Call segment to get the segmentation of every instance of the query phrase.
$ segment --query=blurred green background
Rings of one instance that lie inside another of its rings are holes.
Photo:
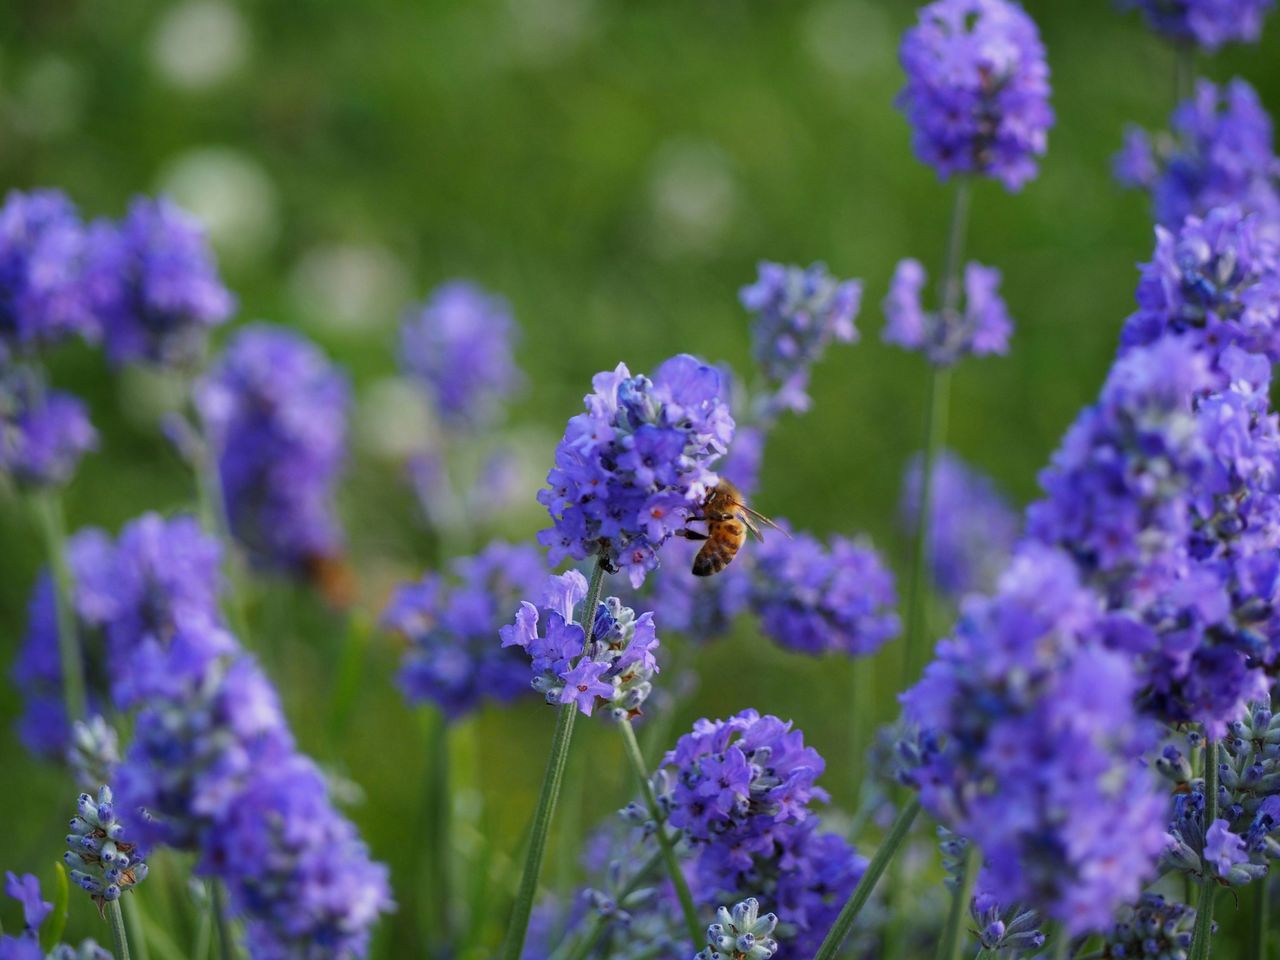
[[[243,320],[267,318],[303,329],[349,369],[360,394],[343,506],[364,588],[364,621],[395,579],[415,574],[441,554],[404,483],[396,458],[419,428],[395,379],[394,332],[401,308],[447,277],[469,276],[510,298],[524,334],[517,353],[529,381],[509,427],[529,456],[530,490],[494,531],[526,540],[543,524],[532,491],[593,373],[624,360],[636,371],[686,350],[748,370],[748,326],[736,290],[754,278],[756,260],[827,261],[834,273],[866,280],[859,346],[833,348],[814,374],[812,413],[783,421],[769,447],[759,508],[819,533],[867,531],[904,571],[907,548],[895,520],[901,472],[919,437],[924,386],[922,362],[879,343],[880,303],[895,260],[916,255],[937,271],[951,191],[911,157],[907,125],[892,103],[901,82],[895,47],[916,6],[903,0],[465,0],[426,2],[299,0],[290,3],[0,1],[0,179],[6,187],[62,186],[89,216],[119,216],[133,193],[166,191],[205,218]],[[1017,328],[1011,357],[965,363],[954,380],[950,443],[1022,503],[1069,420],[1097,392],[1152,239],[1146,200],[1113,185],[1109,164],[1127,122],[1163,127],[1173,98],[1173,53],[1106,0],[1028,0],[1049,50],[1058,120],[1040,177],[1015,196],[992,184],[977,188],[969,253],[1000,268]],[[302,589],[270,586],[254,605],[254,645],[279,685],[303,746],[362,790],[351,810],[378,857],[392,864],[401,910],[379,933],[379,955],[417,955],[425,902],[418,841],[429,719],[406,709],[390,680],[398,653],[388,638],[372,636],[346,730],[327,721],[348,623]],[[702,687],[669,723],[753,707],[794,719],[828,760],[836,806],[853,805],[851,715],[863,730],[893,714],[895,652],[877,658],[873,702],[851,703],[848,665],[782,654],[747,630],[697,657]],[[97,354],[72,347],[57,358],[54,378],[88,398],[104,441],[66,496],[71,525],[118,525],[146,509],[176,510],[192,500],[191,481],[154,426],[165,386],[135,374],[111,377]],[[504,713],[492,711],[457,731],[459,848],[497,876],[517,849],[541,776],[553,718],[535,701]],[[59,771],[29,761],[9,731],[19,706],[7,684],[0,696],[0,822],[7,827],[3,867],[49,874],[74,794]],[[576,744],[562,840],[549,859],[548,883],[571,882],[577,825],[596,822],[630,795],[615,736],[585,723]],[[42,551],[22,502],[0,497],[0,668],[11,664]],[[1280,107],[1280,26],[1272,22],[1262,44],[1200,61],[1204,75],[1248,77],[1272,111]],[[105,936],[87,903],[75,903],[74,930]],[[141,892],[159,918],[170,909],[161,883]]]

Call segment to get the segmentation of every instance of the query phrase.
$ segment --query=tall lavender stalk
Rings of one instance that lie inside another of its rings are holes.
[[[77,632],[76,619],[72,604],[72,576],[67,557],[65,523],[60,496],[54,491],[42,491],[35,499],[35,506],[44,538],[54,585],[53,591],[56,615],[59,660],[68,728],[76,721],[86,718],[87,714],[83,658]]]
[[[1210,958],[1214,907],[1218,885],[1218,875],[1206,865],[1202,879],[1198,901],[1196,921],[1188,960],[1206,960]],[[1203,821],[1206,831],[1218,818],[1218,746],[1210,728],[1206,725],[1204,741],[1204,806]]]

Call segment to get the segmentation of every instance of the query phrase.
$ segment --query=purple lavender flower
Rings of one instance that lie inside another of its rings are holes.
[[[52,911],[53,904],[43,899],[38,878],[30,874],[25,874],[20,877],[10,871],[6,871],[5,894],[21,903],[25,928],[32,931],[37,930]]]
[[[409,643],[400,674],[400,684],[411,704],[431,700],[453,721],[477,709],[487,697],[504,704],[530,691],[528,661],[515,651],[501,649],[494,641],[510,612],[523,597],[537,594],[548,575],[540,552],[532,546],[513,546],[495,541],[476,556],[453,561],[454,585],[438,574],[428,573],[418,582],[400,586],[382,616],[382,626],[403,636]]]
[[[25,351],[74,335],[94,339],[100,329],[93,312],[89,286],[85,279],[86,234],[73,205],[60,191],[39,190],[26,193],[11,190],[0,210],[0,347]]]
[[[221,282],[200,222],[166,199],[135,198],[127,215],[118,225],[100,221],[90,232],[89,270],[93,281],[96,310],[104,323],[106,352],[114,364],[136,361],[168,366],[191,366],[203,358],[209,331],[226,320],[235,308],[234,298]]]
[[[952,637],[942,642],[922,681],[902,696],[908,720],[930,733],[931,747],[910,777],[924,804],[944,825],[977,843],[987,859],[981,886],[1001,903],[1025,903],[1063,922],[1072,935],[1108,928],[1115,907],[1136,899],[1164,846],[1163,801],[1148,773],[1134,761],[1151,742],[1151,730],[1132,708],[1136,679],[1126,656],[1103,649],[1099,637],[1104,618],[1101,599],[1081,585],[1076,566],[1065,553],[1030,544],[1019,550],[993,598],[970,598]]]
[[[988,477],[975,471],[954,454],[945,451],[934,463],[930,515],[928,553],[933,580],[939,590],[955,601],[972,592],[988,592],[994,588],[998,575],[1006,567],[1019,535],[1020,519]],[[900,514],[908,532],[913,532],[919,514],[922,480],[922,460],[918,455],[912,458],[905,475]]]
[[[101,786],[96,798],[85,792],[78,797],[77,814],[70,822],[71,832],[66,838],[68,849],[64,854],[64,862],[70,870],[71,881],[88,893],[100,909],[104,903],[115,901],[147,877],[148,867],[132,838],[126,839],[127,828],[116,814],[113,793],[109,786]]]
[[[1121,351],[1154,341],[1167,334],[1175,334],[1210,359],[1218,373],[1219,387],[1226,387],[1228,376],[1221,368],[1221,356],[1230,345],[1265,357],[1272,363],[1280,361],[1280,259],[1275,248],[1258,238],[1259,219],[1256,214],[1245,214],[1239,207],[1213,208],[1203,220],[1190,215],[1176,232],[1156,227],[1156,246],[1151,263],[1144,264],[1137,292],[1138,310],[1126,320],[1121,339]]]
[[[577,571],[551,576],[546,582],[540,606],[522,600],[514,622],[499,631],[502,647],[519,647],[529,656],[533,673],[532,687],[551,704],[574,703],[589,717],[597,707],[604,706],[617,718],[636,716],[652,689],[651,677],[659,671],[654,654],[659,644],[651,612],[638,615],[615,597],[609,597],[597,606],[589,641],[582,626],[573,620],[574,609],[587,593],[586,579]]]
[[[241,328],[214,369],[196,387],[195,400],[217,455],[227,512],[233,533],[257,563],[306,574],[340,554],[343,534],[333,507],[334,490],[345,460],[349,391],[346,379],[313,343],[287,329],[261,324]]]
[[[1206,835],[1204,854],[1208,863],[1220,877],[1227,877],[1234,866],[1248,861],[1243,839],[1230,831],[1227,821],[1223,819],[1217,819],[1210,825]]]
[[[693,560],[702,543],[678,538],[664,547],[666,558],[664,564],[648,578],[643,591],[638,595],[645,606],[661,612],[664,633],[679,633],[696,643],[706,642],[728,633],[737,617],[748,608],[752,587],[753,552],[742,551],[732,563],[714,577],[694,577],[691,572]]]
[[[787,937],[777,956],[783,960],[812,956],[867,864],[838,834],[818,832],[819,816],[809,808],[812,801],[825,801],[828,795],[814,783],[825,765],[819,753],[804,745],[802,733],[780,719],[748,710],[722,721],[699,720],[664,758],[655,782],[672,826],[678,828],[695,853],[691,886],[696,899],[705,905],[716,905],[752,894],[776,905],[786,919]]]
[[[548,476],[548,487],[539,492],[537,501],[547,508],[554,526],[538,533],[538,541],[549,548],[550,564],[593,557],[610,573],[625,568],[635,588],[658,563],[657,550],[698,511],[717,479],[709,465],[726,451],[733,437],[734,421],[725,402],[722,375],[715,369],[683,353],[664,362],[652,378],[631,375],[625,364],[593,378],[594,393],[585,398],[587,411],[572,418],[556,451],[556,464]]]
[[[778,917],[771,913],[759,915],[759,902],[754,898],[748,898],[731,907],[718,906],[715,922],[708,926],[706,947],[693,960],[770,960],[778,950],[778,942],[771,936],[778,924]]]
[[[1150,28],[1175,42],[1196,44],[1209,51],[1213,51],[1230,42],[1256,42],[1261,34],[1263,20],[1274,4],[1274,0],[1118,0],[1123,9],[1140,9]]]
[[[0,360],[0,475],[6,475],[23,488],[40,488],[66,485],[71,479],[83,456],[97,447],[98,436],[89,420],[85,405],[76,397],[66,392],[44,388],[38,372],[17,365],[7,368]]]
[[[457,280],[443,284],[433,292],[425,304],[407,312],[401,327],[401,361],[406,371],[426,389],[440,418],[452,428],[465,428],[487,425],[495,419],[503,403],[522,386],[523,380],[511,354],[518,332],[509,304],[502,298],[491,294],[472,282]]]
[[[808,654],[840,653],[851,657],[871,654],[900,631],[900,621],[895,609],[897,600],[892,573],[869,543],[850,541],[836,534],[826,546],[805,532],[790,537],[772,536],[757,547],[749,605],[760,618],[762,631],[780,645]]]
[[[1153,136],[1135,127],[1127,130],[1124,147],[1114,160],[1115,177],[1124,185],[1144,189],[1151,195],[1157,221],[1171,230],[1178,230],[1187,216],[1207,217],[1216,206],[1235,205],[1263,217],[1263,233],[1272,240],[1280,239],[1280,163],[1274,154],[1272,122],[1251,85],[1237,78],[1221,88],[1206,80],[1198,81],[1194,97],[1179,104],[1172,114],[1169,133]]]
[[[1170,957],[1186,956],[1192,940],[1196,910],[1189,906],[1168,900],[1157,894],[1145,892],[1135,906],[1127,906],[1120,911],[1118,921],[1106,934],[1107,948],[1111,956],[1144,960],[1163,960]]]
[[[930,312],[923,309],[921,293],[927,278],[923,266],[915,259],[904,259],[897,266],[883,307],[887,321],[882,333],[882,340],[908,350],[921,352],[937,367],[951,366],[965,355],[1007,354],[1012,324],[1006,305],[999,295],[1000,272],[971,261],[964,272],[964,312]]]
[[[1049,71],[1036,25],[1018,4],[1004,0],[937,0],[920,10],[918,25],[907,31],[900,47],[900,59],[908,81],[897,101],[913,127],[913,143],[917,156],[946,179],[955,174],[974,173],[999,179],[1009,190],[1016,190],[1036,174],[1036,160],[1047,150],[1047,134],[1055,118],[1049,103]]]
[[[806,392],[812,366],[822,357],[831,342],[855,343],[859,337],[854,323],[861,305],[862,285],[858,280],[838,281],[829,274],[824,264],[816,263],[806,268],[761,261],[757,282],[740,290],[741,304],[755,315],[752,331],[753,355],[768,383],[770,394],[762,400],[762,413],[768,420],[783,411],[804,412],[812,405]]]

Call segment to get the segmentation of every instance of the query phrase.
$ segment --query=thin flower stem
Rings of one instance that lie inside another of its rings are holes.
[[[937,955],[938,960],[959,960],[966,938],[963,929],[976,876],[978,855],[976,845],[969,841],[958,882],[953,892],[946,926],[939,944]]]
[[[816,954],[813,960],[834,960],[849,935],[860,912],[870,897],[879,879],[905,840],[920,809],[919,799],[912,795],[901,810],[850,897],[840,912]]]
[[[1204,863],[1195,925],[1188,960],[1208,960],[1210,954],[1215,896],[1217,891],[1217,879]],[[1218,753],[1217,744],[1210,731],[1206,728],[1204,751],[1204,791],[1205,801],[1203,822],[1206,834],[1217,818],[1218,808]]]
[[[916,520],[913,564],[908,593],[907,622],[903,655],[903,683],[910,683],[918,667],[919,652],[927,626],[926,614],[930,600],[928,565],[928,544],[930,533],[935,464],[946,441],[951,373],[948,367],[931,366],[925,408],[924,445],[921,466],[921,492]],[[963,258],[971,199],[972,185],[967,179],[961,179],[956,186],[946,246],[942,279],[942,314],[945,323],[950,324],[959,307],[961,288],[960,265]]]
[[[1270,892],[1269,888],[1270,874],[1265,874],[1255,884],[1256,903],[1253,912],[1253,922],[1250,934],[1250,948],[1248,956],[1249,960],[1269,960],[1268,945],[1270,902]]]
[[[248,646],[250,641],[244,603],[244,587],[236,562],[237,545],[231,532],[217,455],[209,448],[207,440],[194,468],[201,522],[206,532],[217,539],[221,548],[222,570],[227,589],[226,614],[228,621],[242,643]]]
[[[117,899],[107,904],[107,913],[112,935],[113,949],[115,960],[130,960],[129,942],[119,900]]]
[[[449,725],[445,716],[441,713],[434,718],[430,735],[430,754],[427,778],[427,804],[431,827],[428,888],[430,902],[435,913],[430,923],[436,945],[446,952],[452,943],[451,876],[450,862],[451,846],[451,824],[449,738]]]
[[[128,932],[138,960],[149,960],[149,948],[143,922],[141,902],[136,892],[128,898],[128,905],[123,905],[122,909]]]
[[[229,917],[227,913],[226,895],[220,882],[214,881],[211,885],[211,906],[218,935],[219,955],[220,960],[237,960],[238,954]]]
[[[66,550],[66,527],[60,496],[54,491],[43,491],[34,498],[35,511],[38,515],[45,543],[54,586],[59,658],[65,707],[69,725],[88,716],[82,652],[80,647],[72,598],[73,582]]]
[[[576,704],[571,702],[560,706],[542,786],[532,822],[526,859],[501,957],[505,960],[520,960],[549,833],[563,781],[577,710]],[[585,632],[590,635],[603,584],[604,568],[598,562],[593,572],[583,608],[584,616],[580,616]]]
[[[618,724],[621,731],[625,749],[640,786],[643,797],[656,828],[656,834],[667,872],[679,899],[687,930],[693,943],[698,944],[706,933],[699,920],[697,910],[686,880],[681,870],[671,837],[667,834],[665,818],[659,806],[630,720],[624,718]]]

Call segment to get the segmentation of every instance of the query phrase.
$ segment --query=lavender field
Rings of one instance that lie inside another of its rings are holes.
[[[365,5],[9,0],[0,4],[0,750],[4,765],[0,960],[1278,960],[1280,812],[1280,430],[1271,373],[1280,356],[1280,28],[1274,0],[819,0],[633,4],[617,0],[375,0]]]

